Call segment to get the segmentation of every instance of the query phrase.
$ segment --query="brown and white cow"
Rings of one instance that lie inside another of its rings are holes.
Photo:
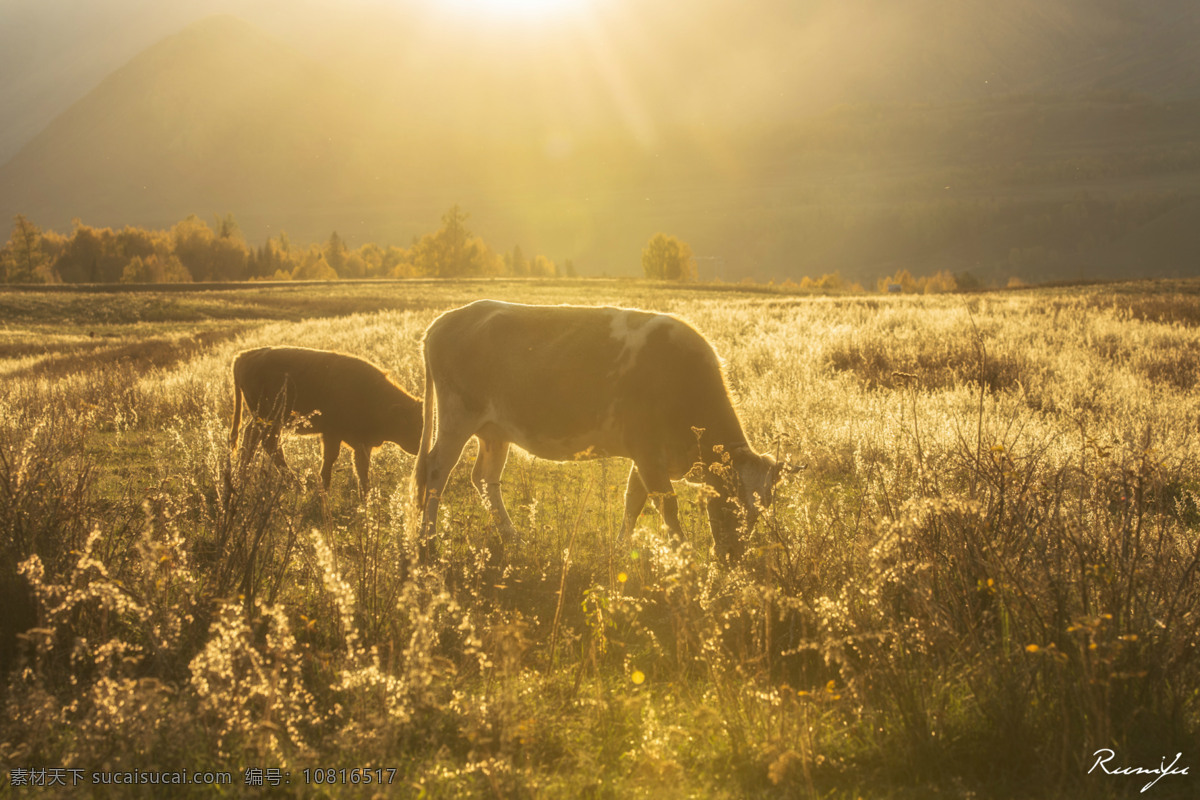
[[[710,343],[690,325],[670,315],[615,307],[537,306],[482,300],[443,314],[428,327],[424,340],[426,380],[423,436],[414,474],[414,496],[422,511],[422,537],[433,535],[440,494],[467,441],[475,435],[480,451],[471,477],[502,536],[510,539],[514,532],[498,488],[510,443],[536,456],[556,460],[617,456],[633,459],[625,496],[624,535],[630,534],[649,496],[653,496],[671,534],[682,537],[672,480],[687,477],[704,481],[712,490],[706,506],[719,559],[738,558],[742,551],[738,527],[752,528],[760,506],[768,506],[780,470],[773,457],[755,452],[749,445],[726,388],[719,360]]]
[[[334,352],[298,347],[266,347],[240,352],[233,361],[235,408],[230,439],[231,448],[237,444],[243,396],[252,418],[247,423],[240,463],[247,464],[260,440],[282,470],[288,470],[278,439],[285,424],[304,434],[321,434],[323,441],[322,485],[327,492],[330,485],[333,467],[344,441],[354,450],[356,471],[363,496],[368,492],[368,469],[372,450],[386,441],[394,442],[410,453],[418,452],[422,419],[421,401],[392,382],[383,371],[361,358]]]

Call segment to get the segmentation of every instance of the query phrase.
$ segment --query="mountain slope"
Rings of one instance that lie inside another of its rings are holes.
[[[573,260],[586,272],[636,272],[641,245],[661,229],[692,242],[704,275],[796,277],[834,271],[865,280],[894,269],[1061,270],[1073,277],[1083,268],[1180,272],[1187,248],[1156,247],[1148,261],[1134,252],[1160,230],[1181,241],[1200,208],[1190,201],[1200,180],[1200,104],[1170,98],[1200,96],[1200,83],[1189,42],[1200,17],[1180,0],[1135,7],[1125,0],[1016,0],[1000,7],[973,0],[799,2],[756,0],[753,14],[719,1],[613,0],[554,33],[506,31],[405,11],[327,21],[320,37],[290,36],[288,44],[228,15],[203,20],[143,51],[61,115],[0,170],[0,215],[26,214],[41,226],[65,230],[75,216],[91,224],[165,226],[189,214],[233,214],[254,240],[283,228],[300,241],[322,239],[334,228],[350,240],[403,244],[431,227],[452,202],[472,212],[472,226],[499,250],[513,246]]]
[[[336,186],[339,162],[354,150],[356,131],[372,127],[354,90],[296,52],[229,16],[200,21],[139,55],[58,118],[0,171],[0,183],[7,187],[5,206],[18,202],[32,214],[49,214],[59,223],[63,213],[108,222],[169,218],[198,209],[269,202],[281,197],[304,201]]]

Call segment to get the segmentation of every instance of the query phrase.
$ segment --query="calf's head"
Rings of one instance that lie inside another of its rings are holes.
[[[419,450],[423,423],[422,402],[414,398],[405,397],[400,401],[388,405],[384,418],[386,422],[382,439],[399,444],[407,453],[416,454]]]

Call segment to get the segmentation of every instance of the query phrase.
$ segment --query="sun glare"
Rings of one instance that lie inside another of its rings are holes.
[[[530,20],[548,19],[563,16],[579,10],[588,4],[590,0],[443,0],[444,6],[459,11],[488,17]]]

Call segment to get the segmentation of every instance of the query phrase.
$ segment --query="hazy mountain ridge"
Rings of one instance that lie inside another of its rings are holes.
[[[167,225],[189,213],[234,213],[253,239],[282,228],[302,239],[324,238],[332,228],[354,240],[402,243],[432,227],[450,202],[461,202],[489,242],[573,258],[585,271],[633,272],[642,243],[659,228],[687,238],[718,274],[794,275],[836,270],[864,276],[907,264],[967,265],[988,273],[1048,245],[1025,231],[985,237],[987,246],[892,232],[861,210],[891,208],[898,220],[923,203],[952,223],[957,205],[997,197],[1017,205],[1056,203],[1079,192],[1106,209],[1126,193],[1175,197],[1163,210],[1185,221],[1160,223],[1184,238],[1198,209],[1187,201],[1188,177],[1200,174],[1197,106],[1171,98],[1200,96],[1200,74],[1187,40],[1200,26],[1200,14],[1173,0],[1148,8],[1119,1],[1014,2],[998,10],[973,0],[953,4],[760,0],[758,16],[714,2],[598,6],[590,28],[568,28],[553,40],[515,31],[508,40],[425,16],[379,17],[368,27],[350,18],[326,26],[324,38],[280,38],[228,16],[203,20],[143,51],[60,116],[0,170],[0,214],[25,213],[43,226],[64,229],[75,216],[91,224]],[[1125,250],[1106,246],[1081,249],[1058,243],[1084,263]],[[814,228],[814,209],[825,215],[851,233],[839,236]],[[1158,246],[1160,272],[1185,268]],[[866,242],[857,224],[877,229]]]
[[[78,217],[96,211],[95,202],[130,204],[135,215],[153,213],[176,216],[189,198],[198,205],[270,202],[283,196],[296,200],[311,199],[315,191],[327,191],[338,170],[337,162],[353,150],[354,131],[370,127],[354,98],[357,91],[286,46],[233,17],[215,17],[194,24],[141,53],[54,121],[0,171],[5,186],[24,186],[55,204],[81,201]],[[304,104],[318,97],[326,118],[313,121]]]

